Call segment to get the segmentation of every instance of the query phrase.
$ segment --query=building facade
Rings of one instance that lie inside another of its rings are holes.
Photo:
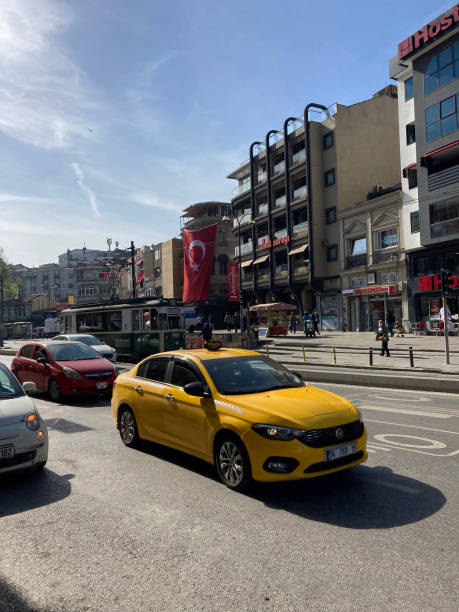
[[[399,181],[399,156],[396,88],[391,86],[377,93],[371,99],[349,106],[337,105],[330,111],[318,105],[325,112],[311,121],[308,104],[302,120],[291,117],[285,120],[282,131],[271,130],[262,142],[253,142],[249,149],[249,160],[227,177],[239,181],[233,192],[234,232],[241,235],[242,288],[248,303],[281,301],[296,302],[301,312],[315,308],[320,310],[324,324],[336,329],[342,328],[341,275],[345,255],[340,245],[339,213],[366,199],[368,191],[385,188]]]
[[[399,106],[401,176],[403,199],[403,222],[408,263],[408,318],[412,321],[425,320],[438,313],[441,306],[439,279],[441,268],[446,268],[459,281],[459,4],[414,32],[419,23],[412,24],[414,33],[398,45],[398,54],[390,60],[390,76],[397,81]],[[452,312],[459,312],[459,289],[453,289],[449,304]]]

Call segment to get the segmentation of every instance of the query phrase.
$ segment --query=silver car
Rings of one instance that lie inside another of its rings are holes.
[[[117,353],[115,348],[103,343],[95,336],[88,334],[63,334],[51,338],[51,341],[78,341],[86,344],[94,349],[103,357],[115,363],[117,358]]]
[[[16,378],[6,366],[0,363],[0,474],[28,468],[38,470],[42,469],[46,464],[48,456],[48,434],[47,429],[31,398],[26,395],[26,391],[33,391],[36,387],[35,382],[24,382],[22,387]]]

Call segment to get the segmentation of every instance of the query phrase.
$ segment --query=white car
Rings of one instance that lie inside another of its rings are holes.
[[[16,378],[5,365],[0,364],[0,475],[9,472],[26,469],[39,470],[45,466],[48,458],[48,434],[46,426],[42,419],[31,398],[26,395],[26,391],[33,391],[36,387],[35,382],[24,382],[22,387]]]
[[[65,334],[53,337],[50,341],[78,341],[90,346],[94,349],[103,357],[114,363],[117,361],[117,353],[115,348],[103,343],[95,336],[88,334]]]

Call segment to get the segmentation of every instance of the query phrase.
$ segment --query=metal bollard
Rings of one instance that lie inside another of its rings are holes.
[[[369,365],[372,366],[373,366],[373,350],[370,346],[369,353]]]
[[[306,361],[306,358],[305,347],[303,344],[302,348],[303,356],[303,360]]]
[[[334,364],[338,363],[337,362],[336,357],[336,349],[337,348],[333,347],[333,356]]]
[[[270,346],[266,345],[266,352],[268,359],[269,357],[269,347]]]
[[[414,367],[414,360],[413,349],[411,345],[409,348],[409,353],[410,367]]]

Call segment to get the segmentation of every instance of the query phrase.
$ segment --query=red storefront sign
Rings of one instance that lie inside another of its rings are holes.
[[[397,292],[397,285],[389,285],[387,286],[376,286],[366,287],[344,290],[343,289],[342,294],[346,296],[355,295],[363,295],[385,293],[391,295],[395,295]]]
[[[276,240],[271,241],[269,237],[266,239],[262,239],[261,244],[260,242],[259,249],[261,250],[269,248],[272,246],[276,246],[284,244],[288,244],[290,241],[290,236],[287,235],[287,236],[275,239]]]
[[[228,301],[239,301],[239,264],[227,264],[228,286]]]
[[[403,41],[398,46],[398,55],[400,59],[404,58],[423,46],[429,43],[438,36],[441,35],[459,22],[459,5],[455,5],[450,12],[446,13],[440,20],[431,24],[428,24]]]
[[[441,278],[437,275],[431,275],[429,276],[419,277],[419,291],[426,291],[441,290]],[[452,289],[459,287],[459,276],[449,276],[449,287]]]

